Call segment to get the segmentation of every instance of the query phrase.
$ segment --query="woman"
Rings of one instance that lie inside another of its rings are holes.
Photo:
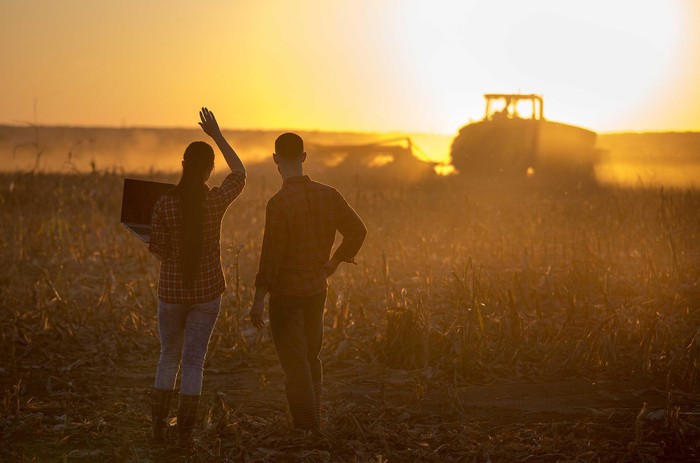
[[[170,192],[159,199],[153,208],[152,228],[149,250],[161,261],[158,289],[158,321],[161,346],[153,393],[152,414],[154,440],[162,442],[165,438],[169,411],[178,371],[182,367],[177,421],[179,444],[183,448],[190,445],[202,385],[203,365],[210,337],[218,315],[222,293],[226,288],[220,260],[220,231],[222,218],[229,205],[241,192],[245,184],[246,173],[242,162],[223,136],[213,113],[202,107],[199,125],[217,144],[231,170],[220,186],[209,189],[206,184],[214,167],[214,151],[210,145],[200,141],[191,143],[184,152],[182,176],[179,182]]]

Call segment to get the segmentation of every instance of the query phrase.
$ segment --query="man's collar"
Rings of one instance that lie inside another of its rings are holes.
[[[311,180],[308,175],[302,175],[300,176],[289,177],[283,181],[283,186],[292,185],[290,184],[305,183],[310,182]]]

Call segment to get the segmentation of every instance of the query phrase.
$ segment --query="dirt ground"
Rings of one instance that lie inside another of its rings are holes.
[[[16,401],[17,413],[7,415],[3,428],[2,461],[120,461],[373,462],[452,461],[457,462],[700,461],[700,395],[679,391],[666,392],[654,378],[635,377],[622,380],[589,379],[497,381],[487,384],[466,383],[430,370],[405,371],[326,358],[323,420],[326,438],[307,438],[294,433],[289,427],[282,385],[282,374],[269,344],[258,352],[248,354],[245,361],[219,361],[205,373],[197,452],[188,456],[172,448],[153,445],[149,438],[149,386],[152,382],[155,358],[121,359],[107,370],[78,366],[49,374],[35,369],[16,373],[14,383],[6,371],[2,378],[6,410]]]

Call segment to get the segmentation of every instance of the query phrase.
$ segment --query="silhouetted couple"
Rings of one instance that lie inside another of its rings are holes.
[[[283,180],[281,189],[268,200],[259,271],[255,279],[256,291],[250,314],[253,325],[262,329],[265,298],[269,292],[269,322],[277,354],[285,376],[285,390],[294,427],[314,433],[320,431],[320,407],[322,391],[322,365],[319,357],[323,338],[323,314],[327,289],[327,278],[335,272],[341,262],[352,262],[366,235],[366,229],[360,218],[335,189],[312,180],[302,172],[306,155],[302,139],[291,132],[277,137],[273,159]],[[222,294],[226,287],[220,259],[220,234],[222,218],[230,204],[239,196],[245,185],[246,173],[244,165],[224,137],[212,112],[202,107],[199,124],[219,147],[231,171],[218,187],[208,188],[206,184],[214,167],[214,151],[210,145],[200,141],[191,143],[184,151],[181,180],[169,193],[160,198],[154,206],[149,250],[160,260],[158,292],[158,321],[161,347],[152,398],[153,439],[162,442],[167,438],[168,420],[178,372],[182,369],[177,416],[178,443],[182,447],[190,447],[202,385],[203,367],[209,340],[219,312]],[[331,256],[336,230],[342,234],[344,240]]]

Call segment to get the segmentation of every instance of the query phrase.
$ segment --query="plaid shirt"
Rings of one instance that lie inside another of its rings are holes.
[[[161,261],[158,290],[158,298],[164,302],[179,304],[193,304],[211,301],[221,295],[226,287],[220,259],[220,234],[222,218],[231,202],[240,194],[245,184],[245,173],[233,172],[227,176],[219,187],[207,188],[205,195],[204,227],[201,263],[195,273],[193,284],[187,288],[183,283],[183,276],[181,263],[182,249],[183,220],[178,197],[167,194],[161,197],[154,206],[152,218],[152,227],[149,250]]]
[[[333,255],[340,261],[351,262],[361,247],[366,235],[366,228],[356,213],[347,203],[341,194],[332,187],[313,181],[307,176],[298,176],[285,180],[280,191],[270,198],[267,205],[265,229],[258,272],[255,285],[267,287],[272,295],[309,296],[320,293],[327,288],[326,276],[323,266],[329,259],[337,229],[344,239]]]

